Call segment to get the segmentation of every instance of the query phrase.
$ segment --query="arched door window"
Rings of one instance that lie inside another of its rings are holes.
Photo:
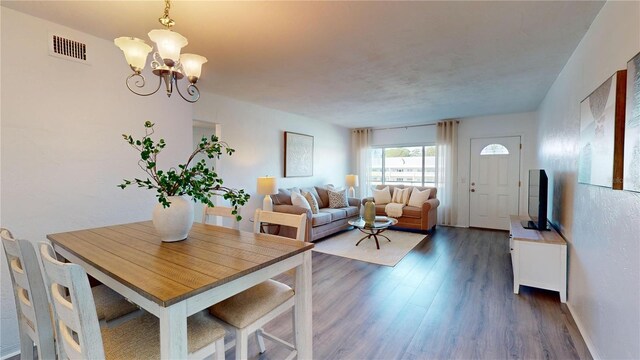
[[[486,146],[481,150],[480,155],[508,155],[509,153],[508,149],[504,146],[500,144],[494,143],[495,144],[490,144]]]

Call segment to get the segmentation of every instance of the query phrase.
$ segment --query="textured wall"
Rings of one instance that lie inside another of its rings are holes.
[[[626,67],[626,62],[640,51],[640,2],[607,2],[548,93],[539,110],[539,148],[538,155],[541,166],[548,171],[551,192],[550,217],[569,241],[568,304],[594,356],[609,359],[640,359],[640,235],[640,193],[620,191],[577,183],[580,101],[615,72]]]
[[[255,209],[262,206],[262,196],[256,194],[256,185],[257,177],[267,175],[276,176],[279,188],[310,186],[331,183],[337,186],[345,186],[345,175],[350,172],[351,146],[351,137],[349,129],[339,126],[221,96],[206,93],[206,101],[199,101],[194,108],[196,119],[220,125],[221,132],[220,137],[237,151],[230,157],[224,156],[218,161],[216,170],[223,176],[226,185],[243,188],[252,196],[249,204],[245,205],[242,210],[243,219],[240,225],[243,230],[251,230],[252,225],[249,221],[253,216]],[[313,176],[284,178],[284,131],[303,133],[314,137],[314,161]]]
[[[42,242],[49,233],[149,219],[155,202],[153,193],[135,188],[122,190],[115,187],[125,177],[141,176],[136,152],[122,140],[121,133],[144,134],[143,122],[148,119],[157,123],[157,135],[166,138],[167,145],[159,165],[164,168],[185,161],[191,150],[193,107],[175,95],[170,99],[161,93],[145,98],[131,94],[123,82],[129,71],[121,51],[110,41],[91,36],[3,7],[1,17],[2,35],[2,105],[1,112],[2,148],[1,225],[10,229],[16,237]],[[19,350],[15,309],[4,254],[2,254],[0,269],[2,276],[0,357]],[[48,32],[53,32],[87,42],[92,64],[87,65],[48,56]]]

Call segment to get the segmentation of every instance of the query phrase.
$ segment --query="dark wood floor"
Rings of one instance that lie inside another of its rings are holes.
[[[434,234],[427,237],[394,268],[386,267],[319,253],[313,253],[313,310],[314,358],[319,359],[560,359],[591,359],[589,352],[566,306],[560,303],[558,293],[521,286],[520,295],[513,294],[512,277],[507,232],[484,230],[440,227]],[[250,353],[254,359],[282,359],[288,354],[282,346],[266,340],[267,352],[259,356],[254,336],[250,342]],[[292,337],[291,315],[286,314],[268,324],[265,329],[290,341]],[[232,349],[226,353],[228,359],[233,359],[234,355]]]

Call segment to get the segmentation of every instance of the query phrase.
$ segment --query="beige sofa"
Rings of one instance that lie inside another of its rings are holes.
[[[360,200],[355,198],[348,198],[349,207],[335,209],[329,208],[329,199],[326,187],[316,187],[299,188],[299,190],[310,192],[316,197],[320,209],[318,214],[312,214],[311,210],[292,205],[291,198],[291,191],[297,188],[285,189],[279,189],[279,193],[272,197],[273,201],[273,211],[277,212],[297,214],[307,214],[306,235],[305,240],[311,242],[335,233],[342,230],[349,228],[348,220],[359,217],[359,210]],[[295,237],[295,232],[293,228],[283,227],[277,233],[282,236]]]
[[[377,185],[376,189],[382,189],[388,186],[390,191],[390,194],[393,195],[394,188],[398,187],[399,189],[410,188],[416,188],[422,191],[426,189],[431,189],[431,190],[428,200],[423,203],[421,207],[405,206],[403,209],[402,217],[397,218],[398,222],[395,226],[397,227],[421,230],[423,231],[434,230],[437,222],[437,208],[441,202],[436,197],[437,191],[436,187],[407,186],[401,185]],[[376,215],[385,216],[385,205],[380,204],[376,204]],[[373,199],[372,197],[362,199],[363,206],[368,201]]]

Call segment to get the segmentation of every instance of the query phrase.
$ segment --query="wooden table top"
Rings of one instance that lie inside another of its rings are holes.
[[[161,241],[156,233],[151,221],[141,222],[46,235],[53,244],[66,250],[118,281],[130,287],[145,297],[165,307],[263,268],[313,248],[313,244],[266,234],[257,234],[218,226],[195,223],[187,239],[182,241],[170,243]]]

